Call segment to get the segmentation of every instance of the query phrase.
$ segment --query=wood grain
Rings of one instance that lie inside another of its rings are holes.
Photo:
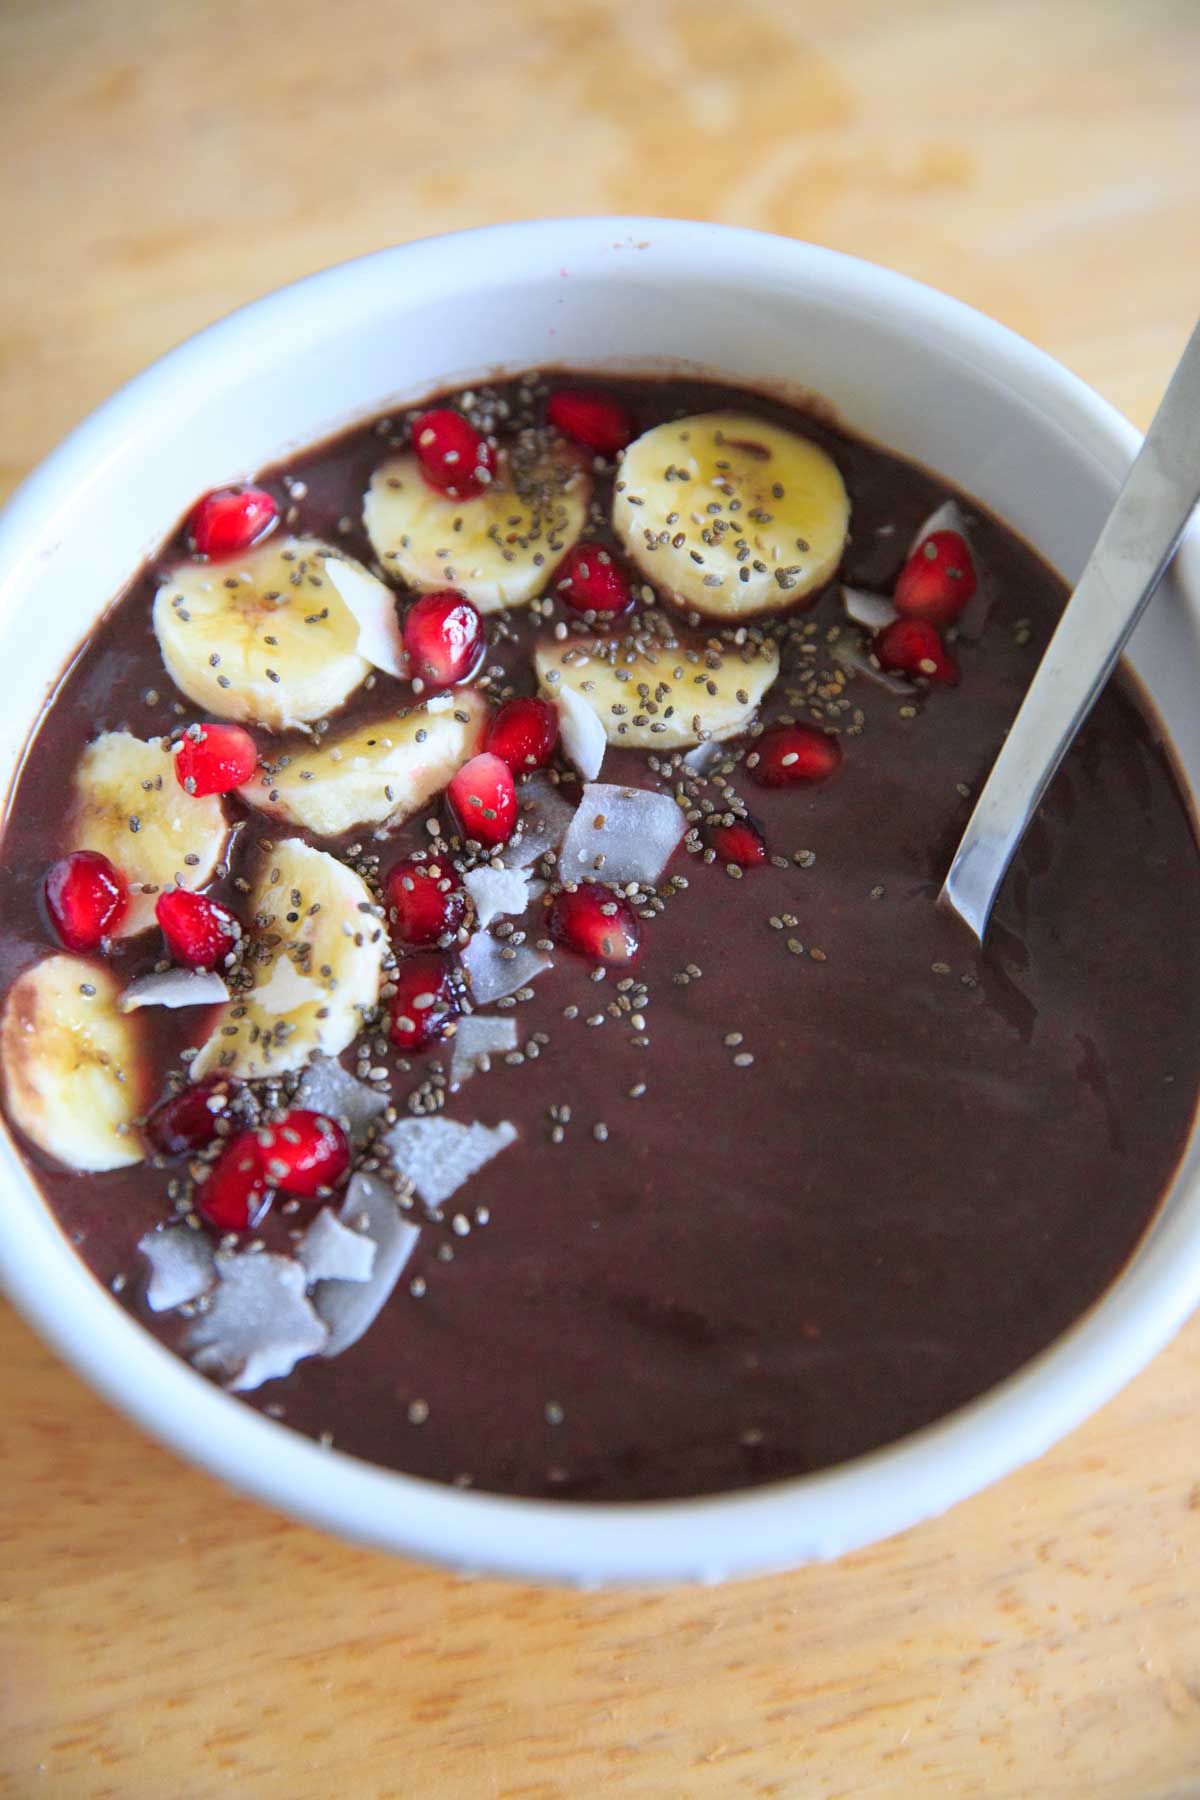
[[[420,7],[411,0],[207,0],[171,8],[143,0],[9,0],[0,10],[0,92],[6,125],[0,320],[0,493],[121,380],[178,339],[257,293],[344,256],[440,229],[532,214],[635,210],[727,220],[812,238],[889,263],[974,301],[1063,359],[1143,423],[1194,319],[1200,123],[1195,97],[1200,15],[1192,0],[909,0],[750,0],[521,0]],[[1119,1399],[1044,1461],[942,1519],[838,1565],[721,1590],[587,1596],[460,1580],[339,1545],[235,1498],[143,1438],[65,1371],[8,1310],[0,1310],[4,1476],[0,1489],[0,1793],[100,1800],[100,1796],[544,1800],[594,1795],[1151,1800],[1200,1795],[1200,1471],[1193,1414],[1200,1395],[1200,1325],[1194,1325]]]

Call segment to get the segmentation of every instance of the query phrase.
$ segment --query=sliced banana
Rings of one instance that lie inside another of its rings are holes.
[[[248,985],[219,1010],[213,1031],[190,1066],[193,1081],[214,1072],[248,1080],[302,1068],[315,1053],[336,1057],[361,1031],[377,1002],[387,941],[375,902],[362,879],[334,857],[296,838],[263,846],[250,905],[254,931],[243,968]]]
[[[464,689],[436,696],[407,712],[357,727],[339,737],[323,739],[319,749],[298,751],[283,770],[261,771],[239,790],[244,799],[258,809],[324,837],[336,837],[363,824],[398,826],[444,789],[454,772],[481,748],[487,714],[486,703],[476,690]]]
[[[842,556],[851,506],[839,471],[828,455],[810,440],[748,414],[716,411],[658,425],[636,440],[625,452],[613,504],[613,525],[632,559],[657,588],[704,615],[735,620],[788,609],[831,578]]]
[[[67,848],[101,852],[122,872],[129,886],[129,904],[115,935],[127,937],[155,926],[155,898],[163,888],[177,885],[197,891],[209,881],[228,841],[228,823],[220,796],[195,797],[186,793],[176,778],[170,749],[165,740],[141,740],[124,731],[104,733],[86,748],[75,771],[73,801],[67,829]]]
[[[453,587],[467,596],[482,613],[525,604],[540,594],[557,564],[583,533],[591,494],[591,480],[582,454],[564,441],[524,432],[500,452],[493,482],[475,498],[454,499],[429,486],[411,452],[386,461],[372,476],[364,502],[364,524],[382,566],[410,586],[427,591]]]
[[[145,1077],[138,1050],[137,1027],[117,1009],[120,984],[104,966],[68,954],[51,955],[22,974],[9,991],[0,1023],[0,1058],[9,1113],[25,1134],[46,1154],[73,1170],[100,1172],[133,1165],[144,1159],[134,1122],[145,1107]]]
[[[535,668],[544,695],[553,700],[568,687],[597,713],[611,745],[661,751],[734,736],[748,727],[761,700],[778,673],[779,655],[774,643],[735,645],[672,632],[668,626],[663,633],[640,630],[623,638],[601,636],[542,641],[535,649]]]
[[[279,730],[328,716],[359,686],[370,670],[372,653],[396,605],[389,589],[348,558],[313,539],[273,537],[229,564],[182,563],[165,578],[155,598],[153,620],[164,664],[179,690],[210,714]],[[398,624],[392,654],[399,654]]]

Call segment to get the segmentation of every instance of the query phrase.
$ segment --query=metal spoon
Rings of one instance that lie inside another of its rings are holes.
[[[1200,324],[1193,333],[1081,577],[1065,609],[971,815],[939,895],[939,902],[959,914],[981,945],[994,901],[1012,858],[1061,761],[1107,681],[1133,629],[1167,569],[1200,497]]]

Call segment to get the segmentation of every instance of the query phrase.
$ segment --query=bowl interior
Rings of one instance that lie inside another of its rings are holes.
[[[55,680],[99,613],[196,495],[352,421],[450,382],[545,364],[663,370],[689,365],[734,381],[804,390],[832,406],[854,429],[944,474],[1002,516],[1070,580],[1080,571],[1137,443],[1130,428],[1062,369],[988,321],[928,290],[834,254],[751,234],[674,223],[588,220],[504,228],[410,246],[315,276],[221,323],[147,372],[106,406],[23,488],[0,523],[0,666],[10,672],[0,720],[0,765],[9,772]],[[1162,1215],[1121,1283],[1074,1336],[1007,1387],[1036,1382],[1045,1405],[1005,1407],[1003,1391],[930,1433],[843,1470],[736,1499],[651,1508],[544,1507],[444,1492],[316,1451],[217,1393],[149,1341],[84,1277],[44,1213],[7,1145],[4,1183],[21,1194],[25,1240],[0,1221],[0,1256],[15,1294],[67,1354],[85,1361],[69,1305],[111,1344],[115,1370],[90,1373],[140,1418],[230,1478],[321,1523],[379,1542],[481,1566],[590,1579],[618,1575],[664,1577],[772,1566],[850,1547],[936,1509],[1039,1450],[1111,1391],[1162,1342],[1200,1293],[1200,1213],[1194,1139]],[[1131,659],[1162,718],[1190,792],[1200,780],[1200,711],[1191,703],[1200,661],[1200,546],[1193,540],[1138,631]],[[729,1531],[738,1507],[757,1524],[749,1536]]]

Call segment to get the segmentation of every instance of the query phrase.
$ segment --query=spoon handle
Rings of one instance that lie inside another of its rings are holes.
[[[1200,324],[1193,333],[1081,577],[1063,613],[969,820],[938,898],[962,917],[981,944],[995,896],[1022,836],[1073,739],[1104,686],[1130,634],[1165,573],[1200,496]]]

